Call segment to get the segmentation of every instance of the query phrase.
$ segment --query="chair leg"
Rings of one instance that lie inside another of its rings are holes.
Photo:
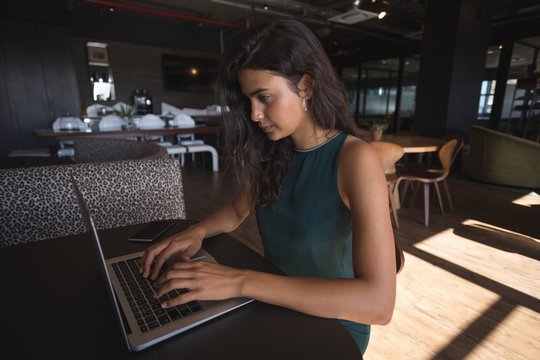
[[[390,204],[391,210],[393,214],[394,222],[397,229],[399,229],[399,223],[397,215],[393,193],[392,186],[391,184],[388,184],[388,191]]]
[[[401,192],[401,199],[400,203],[402,207],[403,206],[408,188],[409,186],[409,181],[405,179],[403,189]],[[396,184],[397,187],[400,184]]]
[[[443,184],[446,192],[448,202],[450,210],[453,211],[453,204],[451,196],[448,185],[445,178],[445,180],[443,180]]]
[[[437,182],[434,183],[434,184],[438,200],[441,213],[441,215],[444,215],[443,205],[439,187]]]
[[[425,226],[427,227],[429,224],[429,206],[430,198],[429,183],[424,183],[424,214]]]
[[[410,208],[413,209],[420,184],[420,182],[415,182],[413,196],[411,200]]]

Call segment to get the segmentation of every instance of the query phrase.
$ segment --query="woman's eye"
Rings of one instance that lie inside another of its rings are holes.
[[[269,96],[261,95],[263,96],[259,96],[259,101],[263,103],[265,103],[269,100]]]

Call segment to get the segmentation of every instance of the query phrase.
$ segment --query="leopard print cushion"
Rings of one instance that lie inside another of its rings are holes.
[[[81,233],[85,231],[80,210],[71,184],[70,173],[74,177],[88,205],[97,227],[101,229],[165,219],[185,219],[185,210],[181,170],[178,161],[170,158],[147,160],[130,160],[110,162],[102,162],[9,169],[0,169],[0,247]]]
[[[90,137],[86,138],[82,137],[74,140],[75,160],[77,162],[115,161],[122,160],[143,159],[164,158],[168,157],[167,150],[161,146],[150,142],[123,139],[95,138]]]

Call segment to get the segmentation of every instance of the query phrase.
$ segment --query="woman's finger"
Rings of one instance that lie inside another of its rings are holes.
[[[176,279],[171,279],[163,282],[157,287],[156,292],[156,299],[171,291],[177,289],[192,289],[196,286],[196,282],[191,278],[174,278]]]
[[[157,244],[152,246],[147,249],[143,255],[141,262],[141,267],[142,273],[145,278],[149,275],[152,265],[153,262],[155,258],[162,250],[168,244],[164,243],[159,243]]]

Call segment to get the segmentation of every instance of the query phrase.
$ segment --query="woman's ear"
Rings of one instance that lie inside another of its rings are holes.
[[[310,76],[306,74],[304,74],[300,80],[298,84],[298,89],[299,87],[300,91],[299,95],[303,98],[311,99],[312,95],[312,80]]]

